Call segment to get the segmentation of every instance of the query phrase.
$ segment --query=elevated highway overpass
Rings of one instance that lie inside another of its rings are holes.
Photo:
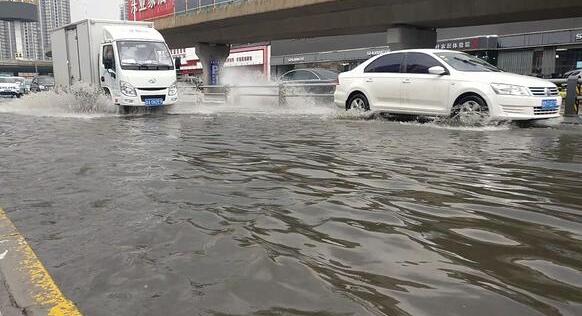
[[[18,60],[0,60],[0,73],[11,73],[16,74],[20,72],[25,73],[33,73],[48,74],[53,72],[53,66],[51,61],[40,61]]]
[[[436,29],[441,28],[551,19],[582,16],[582,0],[283,0],[242,0],[232,4],[202,11],[180,13],[154,21],[156,28],[161,31],[170,46],[174,48],[196,46],[201,54],[201,61],[207,65],[210,59],[226,59],[229,44],[338,35],[358,34],[387,31],[387,44],[393,49],[434,47],[436,43]]]

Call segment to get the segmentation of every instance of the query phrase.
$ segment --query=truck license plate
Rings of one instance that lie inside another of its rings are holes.
[[[163,105],[163,99],[159,98],[146,98],[144,101],[146,106],[159,106]]]
[[[558,107],[557,100],[553,99],[551,100],[542,100],[542,108],[545,109],[554,109]]]

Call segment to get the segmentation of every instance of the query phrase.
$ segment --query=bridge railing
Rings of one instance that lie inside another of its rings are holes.
[[[185,9],[181,10],[176,9],[175,15],[182,15],[211,10],[215,9],[215,8],[233,4],[237,3],[241,3],[251,1],[249,0],[185,0]]]

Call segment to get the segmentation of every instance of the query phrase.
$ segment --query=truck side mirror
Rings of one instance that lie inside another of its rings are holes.
[[[110,68],[107,68],[107,72],[110,74],[113,79],[116,79],[116,75],[115,71]]]

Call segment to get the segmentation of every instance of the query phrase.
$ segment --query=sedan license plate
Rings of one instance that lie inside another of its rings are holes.
[[[558,107],[557,100],[553,99],[549,100],[542,100],[542,108],[545,109],[554,109]]]
[[[146,106],[159,106],[163,105],[163,99],[159,98],[146,98],[144,101]]]

